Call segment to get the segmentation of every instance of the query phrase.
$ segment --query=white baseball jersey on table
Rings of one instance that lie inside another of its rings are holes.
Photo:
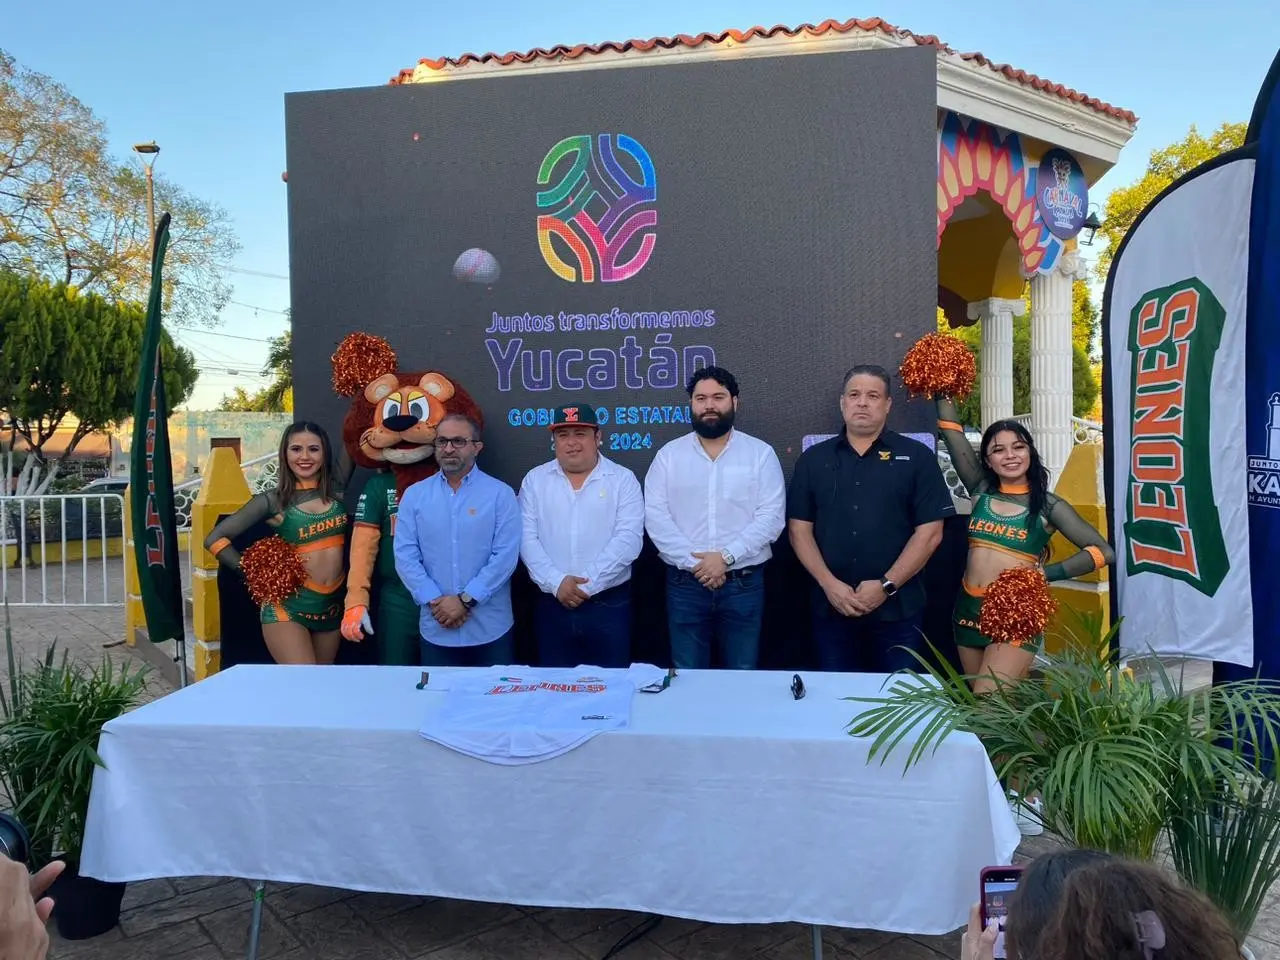
[[[649,664],[636,664],[625,670],[581,666],[569,669],[543,669],[509,666],[443,676],[431,689],[444,689],[445,703],[428,717],[420,731],[423,737],[477,759],[508,765],[538,762],[564,754],[602,732],[625,728],[629,724],[633,696],[639,688],[661,683],[665,672]]]

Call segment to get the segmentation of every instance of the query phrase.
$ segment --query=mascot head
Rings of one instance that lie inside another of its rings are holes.
[[[437,426],[447,413],[465,414],[483,425],[483,413],[464,389],[444,374],[436,370],[400,371],[394,350],[385,340],[363,333],[348,334],[331,358],[334,391],[353,400],[343,425],[343,441],[348,454],[356,464],[371,469],[390,468],[395,474],[400,494],[411,484],[435,473],[434,442]]]

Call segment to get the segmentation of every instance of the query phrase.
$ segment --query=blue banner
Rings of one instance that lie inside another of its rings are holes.
[[[1280,593],[1274,573],[1280,565],[1280,451],[1280,97],[1275,94],[1280,75],[1279,53],[1260,92],[1245,141],[1255,150],[1255,174],[1251,201],[1246,344],[1246,424],[1252,611],[1254,631],[1254,669],[1215,664],[1215,680],[1222,681],[1257,675],[1280,680]]]

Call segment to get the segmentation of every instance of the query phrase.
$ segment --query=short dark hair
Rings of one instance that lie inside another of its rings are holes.
[[[1072,848],[1042,855],[1033,860],[1023,873],[1009,904],[1006,940],[1009,955],[1013,957],[1033,957],[1037,955],[1040,934],[1060,909],[1064,886],[1069,876],[1080,869],[1113,860],[1111,854],[1082,848]]]
[[[849,369],[843,378],[841,392],[847,389],[849,381],[856,376],[865,375],[878,377],[885,385],[886,394],[892,392],[891,374],[884,367],[874,364],[858,364]]]
[[[717,366],[708,366],[696,370],[689,379],[687,386],[687,391],[691,397],[698,382],[709,379],[713,380],[722,386],[729,392],[730,396],[735,398],[739,396],[739,385],[734,375],[724,368]]]
[[[442,425],[446,422],[463,422],[470,426],[473,442],[480,442],[482,435],[482,429],[479,423],[471,417],[461,413],[447,413],[441,420],[438,426]]]

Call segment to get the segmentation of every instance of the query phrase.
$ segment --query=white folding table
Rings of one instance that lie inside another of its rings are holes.
[[[414,668],[244,665],[187,687],[113,721],[103,731],[81,862],[82,872],[109,882],[205,875],[546,907],[606,908],[724,923],[802,923],[827,925],[919,934],[943,934],[964,924],[984,866],[1008,863],[1021,837],[983,747],[971,734],[955,734],[904,775],[904,752],[868,764],[869,742],[848,736],[847,725],[864,707],[843,698],[880,695],[886,675],[805,673],[806,697],[793,699],[790,672],[686,671],[660,694],[636,694],[629,729],[603,734],[555,760],[509,767],[474,759],[422,738],[417,730],[447,694],[415,689],[422,673]],[[436,685],[451,671],[431,671]]]

